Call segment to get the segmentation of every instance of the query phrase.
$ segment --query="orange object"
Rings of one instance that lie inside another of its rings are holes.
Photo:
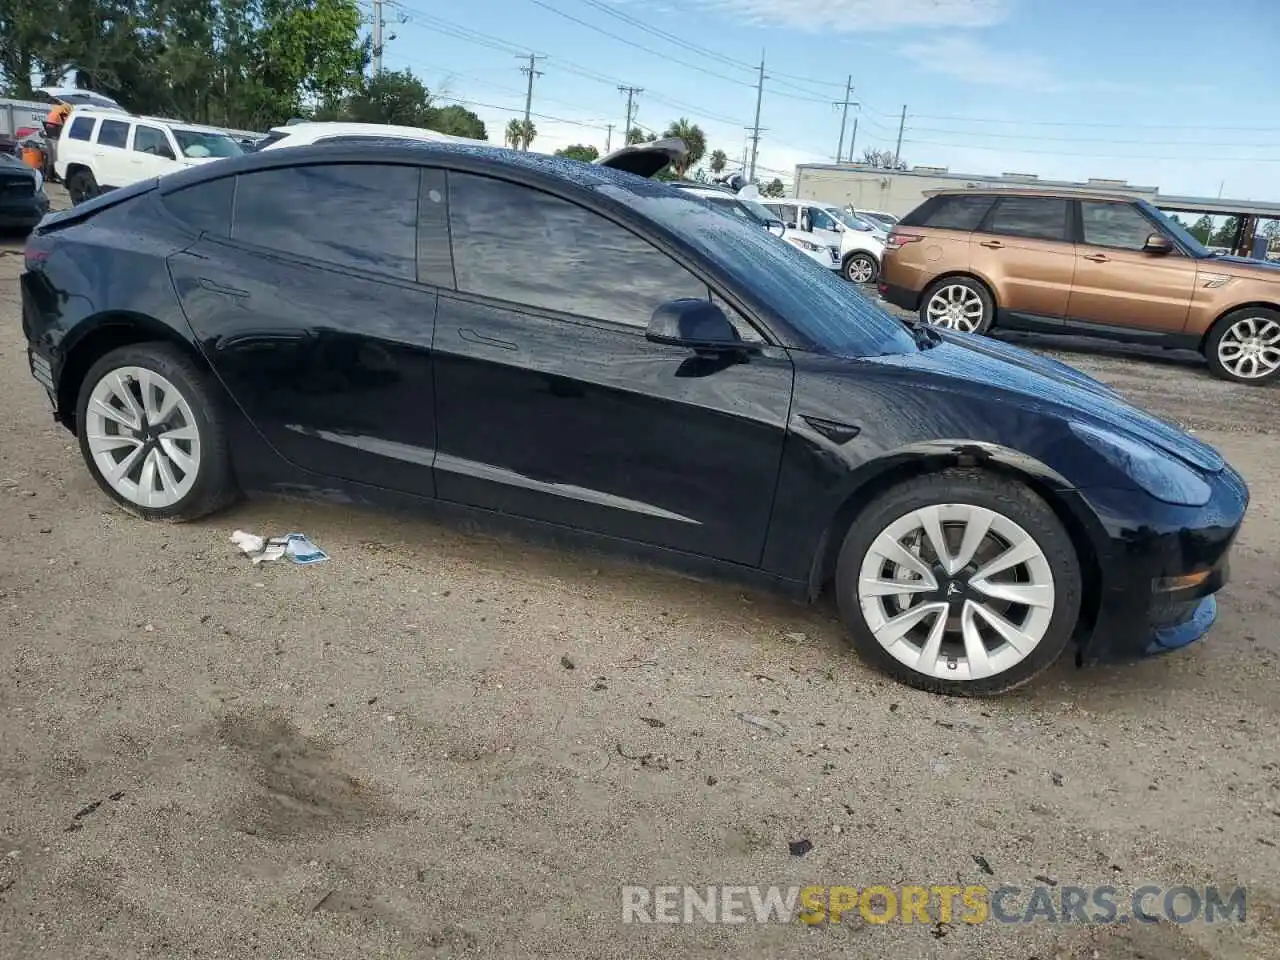
[[[46,117],[46,123],[57,126],[64,124],[66,120],[72,112],[72,107],[64,102],[53,106],[48,113]]]
[[[44,152],[41,148],[33,146],[26,146],[22,148],[22,161],[27,165],[38,171],[43,171],[45,164]]]

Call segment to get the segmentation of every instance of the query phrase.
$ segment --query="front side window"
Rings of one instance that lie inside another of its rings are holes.
[[[991,216],[987,232],[999,235],[1053,241],[1065,241],[1067,236],[1067,222],[1068,200],[1059,198],[1023,197],[1000,197]]]
[[[239,176],[236,187],[231,239],[288,254],[405,279],[416,279],[417,212],[420,177],[418,167],[350,163],[305,165],[264,170]]]
[[[525,186],[480,176],[450,172],[448,179],[450,229],[458,290],[514,303],[642,328],[647,326],[654,310],[663,303],[680,298],[708,299],[708,287],[662,252],[620,226],[583,207]]]
[[[932,210],[928,212],[923,225],[943,229],[950,229],[968,232],[976,230],[994,202],[994,198],[987,196],[944,196],[938,198]]]
[[[95,118],[86,116],[79,116],[72,121],[67,134],[70,139],[82,141],[90,141],[93,131],[95,123]]]
[[[1083,240],[1085,244],[1136,251],[1140,251],[1145,247],[1148,237],[1157,232],[1155,227],[1139,210],[1127,203],[1086,201],[1081,202],[1081,213],[1083,232]]]
[[[176,159],[172,148],[164,131],[159,128],[141,125],[136,125],[134,134],[133,151],[170,159]]]
[[[826,210],[816,207],[809,207],[805,208],[809,214],[811,225],[811,229],[836,232],[839,228],[835,220]]]
[[[129,126],[127,122],[105,119],[101,122],[96,141],[98,145],[117,148],[124,148],[128,140]]]

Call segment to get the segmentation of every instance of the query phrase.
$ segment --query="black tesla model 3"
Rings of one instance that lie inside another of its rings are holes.
[[[994,694],[1025,683],[1070,649],[1081,664],[1179,648],[1207,633],[1249,496],[1244,482],[1211,447],[1129,405],[1110,389],[1064,365],[988,339],[905,325],[776,237],[650,179],[662,151],[633,150],[607,166],[497,149],[368,141],[253,153],[121,189],[45,220],[29,240],[21,289],[31,368],[104,492],[143,519],[190,520],[225,506],[242,490],[284,490],[370,502],[429,502],[697,567],[715,567],[813,599],[830,584],[853,643],[865,658],[908,684],[950,694]]]

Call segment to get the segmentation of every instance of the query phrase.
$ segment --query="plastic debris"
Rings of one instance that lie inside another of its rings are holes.
[[[237,529],[230,538],[255,564],[275,561],[287,556],[293,563],[304,564],[318,563],[329,559],[328,555],[311,541],[307,535],[300,533],[290,533],[281,537],[265,538]]]

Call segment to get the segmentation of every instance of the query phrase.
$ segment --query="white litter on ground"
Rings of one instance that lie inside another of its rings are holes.
[[[287,556],[293,563],[304,564],[318,563],[329,559],[328,555],[312,542],[307,535],[300,533],[290,533],[281,537],[265,538],[237,529],[229,538],[256,564],[275,561]]]

